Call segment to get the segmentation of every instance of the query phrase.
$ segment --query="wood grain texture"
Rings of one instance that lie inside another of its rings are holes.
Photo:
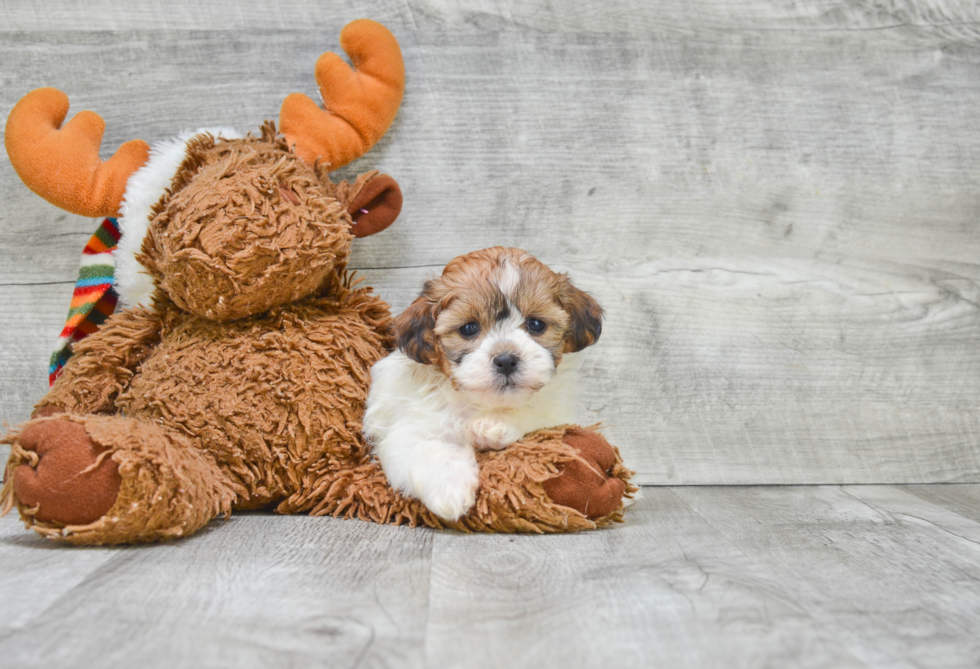
[[[614,666],[707,667],[866,667],[794,600],[780,580],[775,579],[750,556],[735,547],[666,488],[647,488],[624,526],[584,536],[517,537],[437,535],[434,541],[426,649],[430,667],[583,667]]]
[[[3,614],[0,618],[0,646],[30,628],[36,619],[61,606],[65,593],[84,585],[119,553],[119,549],[95,549],[80,551],[66,551],[40,539],[27,531],[17,517],[0,518],[0,593],[0,599],[3,603]],[[6,666],[13,666],[5,655],[1,655]]]
[[[40,4],[1,0],[0,8],[6,20],[0,27],[1,31],[58,30],[197,29],[233,31],[253,28],[274,29],[317,28],[363,16],[374,18],[394,28],[472,32],[527,29],[549,32],[579,32],[644,34],[667,31],[681,33],[732,31],[886,31],[923,36],[932,34],[941,39],[977,40],[980,35],[980,10],[970,0],[883,0],[783,2],[776,0],[743,0],[737,4],[720,0],[660,0],[655,3],[624,0],[599,4],[586,0],[456,0],[412,0],[346,1],[341,8],[326,8],[313,0],[292,1],[226,0],[202,4],[188,0],[120,4],[105,0],[77,3],[70,0],[53,0]]]
[[[241,514],[188,540],[164,545],[107,551],[112,556],[80,582],[64,584],[62,596],[0,639],[0,655],[5,666],[112,667],[417,667],[422,666],[422,646],[427,604],[432,533],[322,518]],[[49,562],[29,567],[4,561],[7,569],[21,577],[20,583],[0,584],[4,592],[24,596],[42,587],[46,570],[59,577]],[[19,538],[21,560],[44,548],[58,555],[61,565],[84,559],[93,551],[49,548],[39,539],[27,540]]]
[[[569,0],[560,4],[543,0],[463,0],[451,3],[440,0],[408,0],[414,23],[422,27],[495,30],[520,28],[546,31],[644,34],[666,30],[682,34],[727,31],[751,32],[758,31],[890,31],[921,35],[935,34],[943,39],[977,40],[980,35],[980,10],[970,0],[882,0],[783,2],[776,0],[745,0],[735,3],[718,0],[661,0],[655,3],[625,2],[594,3],[587,0]]]
[[[77,30],[99,31],[112,30],[209,30],[236,31],[244,29],[283,30],[331,27],[365,16],[394,28],[414,26],[412,12],[405,0],[348,0],[341,4],[326,5],[315,0],[221,0],[204,3],[181,0],[165,3],[146,0],[123,4],[106,0],[96,0],[84,3],[62,0],[41,4],[8,0],[0,0],[0,10],[6,18],[0,31]]]
[[[428,2],[353,4],[349,9],[391,23],[404,47],[408,80],[404,106],[393,129],[375,150],[340,176],[378,167],[398,178],[406,197],[402,219],[384,234],[358,242],[352,262],[397,310],[407,305],[425,277],[457,254],[496,244],[522,246],[571,276],[607,308],[606,332],[590,358],[582,421],[602,420],[643,483],[704,484],[980,481],[980,358],[980,237],[975,220],[980,201],[980,135],[976,131],[980,70],[975,5],[955,2],[781,3],[543,3]],[[312,66],[349,18],[294,4],[273,6],[265,24],[257,7],[245,4],[238,13],[145,2],[126,12],[106,5],[7,3],[10,19],[0,41],[0,114],[34,86],[53,85],[69,92],[74,110],[93,108],[108,120],[104,152],[133,137],[159,141],[186,127],[223,123],[246,130],[275,115],[286,93],[313,92]],[[0,354],[8,365],[0,387],[0,417],[22,421],[44,388],[43,369],[68,302],[80,249],[94,225],[61,213],[26,191],[5,161],[1,163],[0,249],[9,260],[0,266],[0,310],[17,315],[0,327]],[[309,30],[289,29],[305,14]]]
[[[973,485],[953,485],[924,485],[900,486],[901,490],[936,505],[941,506],[976,522],[980,522],[980,487]]]
[[[980,557],[976,523],[893,487],[870,487],[676,488],[672,490],[698,514],[788,588],[790,598],[861,661],[871,666],[910,667],[974,667],[980,644],[973,632],[980,624]]]
[[[236,667],[561,667],[609,664],[710,668],[915,667],[923,669],[976,666],[980,523],[950,509],[976,501],[980,485],[918,487],[943,491],[945,500],[935,504],[894,486],[647,488],[620,527],[570,536],[478,536],[379,526],[364,522],[251,513],[213,524],[204,533],[165,545],[108,549],[61,548],[25,531],[14,518],[0,519],[0,600],[5,603],[0,629],[0,665],[15,667]]]

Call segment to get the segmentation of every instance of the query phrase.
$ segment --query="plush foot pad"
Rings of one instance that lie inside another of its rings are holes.
[[[603,517],[619,508],[626,489],[624,481],[614,475],[613,470],[618,461],[615,451],[605,438],[596,432],[583,430],[571,430],[564,436],[563,441],[580,453],[581,460],[573,460],[563,464],[560,475],[541,483],[545,491],[554,503],[577,510],[590,519]]]
[[[20,435],[17,441],[21,449],[36,455],[30,464],[18,466],[13,473],[14,494],[23,506],[37,510],[32,514],[36,521],[69,525],[85,525],[96,521],[108,512],[115,502],[120,488],[121,480],[117,465],[100,446],[94,443],[82,425],[68,420],[44,420],[28,426]]]

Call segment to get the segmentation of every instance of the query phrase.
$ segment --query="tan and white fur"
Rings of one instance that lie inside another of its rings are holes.
[[[427,281],[420,296],[395,321],[396,350],[374,365],[363,429],[392,486],[405,494],[420,499],[430,511],[447,520],[459,519],[474,504],[479,478],[475,450],[502,450],[533,430],[575,422],[578,352],[597,341],[601,331],[602,310],[594,299],[572,285],[566,275],[556,273],[521,249],[495,247],[458,257],[447,265],[441,276]]]

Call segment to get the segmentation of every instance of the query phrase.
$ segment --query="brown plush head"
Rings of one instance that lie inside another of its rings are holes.
[[[143,245],[140,260],[156,284],[181,309],[222,322],[256,314],[276,305],[300,299],[321,290],[328,279],[338,280],[346,265],[352,236],[365,236],[383,230],[395,220],[401,208],[401,194],[393,178],[375,173],[363,174],[352,184],[332,184],[326,174],[367,152],[390,127],[403,96],[404,67],[399,46],[386,27],[361,19],[345,26],[339,41],[353,62],[353,70],[332,52],[320,56],[315,73],[326,110],[298,92],[286,97],[280,112],[280,136],[269,121],[258,138],[224,140],[203,133],[188,142],[186,156],[165,193],[152,209],[148,232],[135,240]],[[127,142],[111,160],[100,161],[99,149],[104,123],[97,115],[84,111],[62,127],[68,108],[67,96],[53,89],[36,89],[22,99],[8,117],[5,140],[12,164],[28,186],[60,207],[88,216],[117,215],[124,196],[129,203],[132,174],[155,159],[144,142]]]
[[[210,319],[224,321],[260,313],[273,306],[300,299],[315,292],[329,275],[344,267],[351,246],[350,217],[318,180],[315,172],[287,148],[284,139],[276,138],[271,124],[263,129],[262,137],[223,141],[204,135],[189,143],[188,155],[162,200],[156,205],[140,261],[153,274],[157,283],[180,308]]]

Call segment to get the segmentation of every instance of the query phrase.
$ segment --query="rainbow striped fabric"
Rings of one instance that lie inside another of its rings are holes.
[[[115,267],[113,252],[117,246],[120,235],[116,218],[105,218],[82,252],[81,266],[74,290],[68,317],[58,341],[58,346],[51,357],[49,367],[49,384],[53,385],[72,354],[73,345],[96,330],[116,308],[118,296],[113,287],[113,278]]]

